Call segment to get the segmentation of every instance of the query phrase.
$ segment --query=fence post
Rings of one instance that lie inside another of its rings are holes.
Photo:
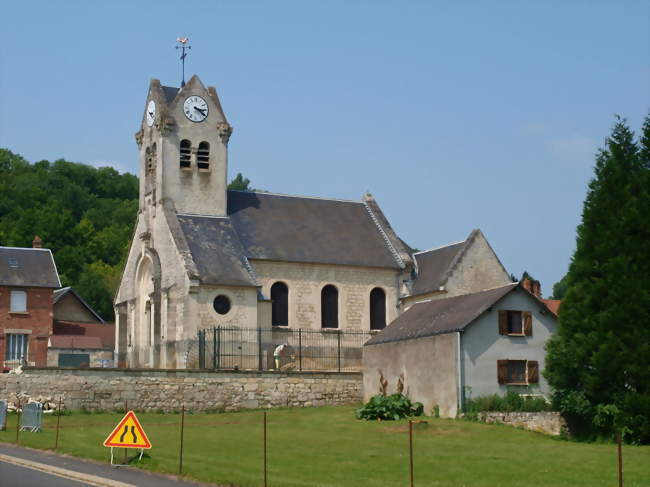
[[[17,416],[16,431],[16,443],[18,446],[19,442],[20,420],[21,418],[21,404],[20,399],[18,399],[16,412]]]
[[[179,463],[179,474],[182,475],[183,463],[183,454],[184,432],[184,421],[185,411],[184,404],[182,405],[181,416],[180,439]]]
[[[618,455],[618,483],[619,487],[623,487],[623,481],[622,458],[622,440],[621,433],[617,431],[616,436]]]
[[[217,348],[216,327],[213,327],[213,365],[213,369],[217,369],[217,358],[216,356]]]
[[[258,356],[258,370],[261,371],[263,370],[262,363],[262,329],[258,327],[257,330],[257,334]]]
[[[61,412],[61,403],[62,401],[61,396],[59,398],[57,412],[56,437],[55,435],[55,445],[54,449],[56,450],[58,449],[59,435],[60,420]]]
[[[338,371],[340,374],[341,370],[341,333],[339,330],[337,333],[337,359]]]
[[[302,330],[300,327],[298,330],[298,337],[299,345],[298,343],[299,353],[299,371],[302,371]]]
[[[414,487],[413,461],[413,449],[412,426],[412,420],[408,420],[409,430],[409,461],[410,483],[410,487]]]
[[[222,327],[218,326],[216,332],[217,330],[217,368],[221,368],[220,356],[221,352],[221,328]]]
[[[264,487],[267,487],[267,413],[265,410],[263,413],[263,450],[264,454],[263,456],[264,462],[263,460],[264,476]]]
[[[198,332],[199,336],[199,369],[205,369],[205,334],[203,330],[199,330]]]

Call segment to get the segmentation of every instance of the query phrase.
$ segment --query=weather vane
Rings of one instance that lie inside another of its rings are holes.
[[[187,45],[189,38],[185,37],[180,37],[176,39],[180,45],[176,45],[176,49],[182,49],[182,54],[180,58],[182,62],[182,80],[181,87],[185,86],[184,69],[184,65],[187,54],[187,50],[191,49],[191,45]]]

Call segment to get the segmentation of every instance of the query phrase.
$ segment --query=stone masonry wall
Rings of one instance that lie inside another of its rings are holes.
[[[51,397],[56,401],[61,395],[64,408],[103,411],[122,410],[126,400],[130,409],[152,411],[162,410],[167,411],[180,410],[182,403],[188,409],[194,411],[216,410],[233,411],[243,409],[278,407],[302,407],[351,404],[361,402],[363,382],[361,373],[333,373],[213,372],[207,371],[134,369],[128,370],[100,369],[25,368],[22,374],[0,374],[0,399],[14,401],[18,393],[32,397]]]
[[[566,423],[559,412],[482,412],[478,414],[478,419],[487,423],[500,423],[524,428],[529,430],[541,432],[552,435],[557,436],[566,428]]]

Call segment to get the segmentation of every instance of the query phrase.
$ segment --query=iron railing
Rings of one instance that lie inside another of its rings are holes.
[[[362,331],[341,331],[332,329],[316,330],[278,328],[251,328],[216,327],[201,330],[197,333],[196,346],[189,346],[186,364],[187,368],[238,370],[325,371],[345,372],[361,370],[362,346],[373,334]],[[274,353],[279,345],[285,345],[277,361]]]

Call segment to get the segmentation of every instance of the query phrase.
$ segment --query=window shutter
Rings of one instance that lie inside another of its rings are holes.
[[[498,383],[501,384],[506,384],[507,382],[508,368],[508,360],[498,360],[497,363],[497,371]]]
[[[528,383],[538,383],[539,381],[539,366],[537,361],[529,361],[527,362],[528,374]]]
[[[524,328],[524,332],[525,336],[532,336],[532,313],[525,310],[522,314]]]
[[[508,333],[508,312],[505,310],[499,310],[499,334],[503,335],[507,335]]]

